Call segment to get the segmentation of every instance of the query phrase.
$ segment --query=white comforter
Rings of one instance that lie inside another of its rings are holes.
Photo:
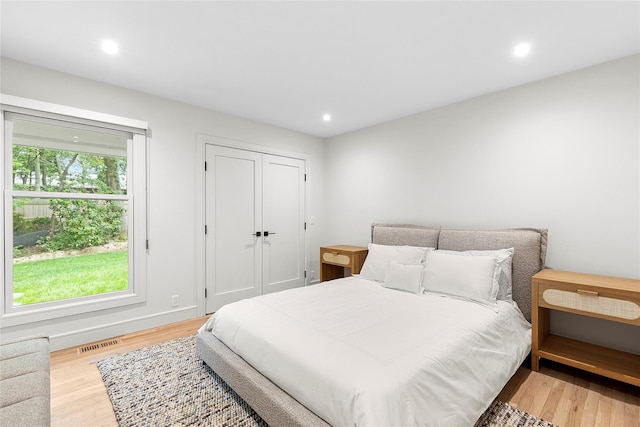
[[[260,372],[324,420],[335,426],[471,426],[490,404],[530,351],[531,333],[530,326],[514,303],[499,302],[498,312],[471,302],[429,295],[417,295],[384,288],[380,284],[354,277],[324,283],[244,300],[222,307],[200,330],[208,330]]]

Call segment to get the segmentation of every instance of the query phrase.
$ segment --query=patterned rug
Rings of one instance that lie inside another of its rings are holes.
[[[102,360],[97,363],[114,409],[120,427],[155,426],[268,426],[265,422],[216,374],[195,355],[195,336],[189,336]],[[478,421],[475,427],[554,427],[552,424],[496,400]]]

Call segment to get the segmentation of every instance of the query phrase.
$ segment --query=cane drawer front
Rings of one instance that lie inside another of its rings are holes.
[[[351,255],[353,254],[347,253],[342,253],[336,250],[332,250],[334,251],[323,252],[322,257],[322,261],[329,264],[338,265],[348,267],[351,265]]]
[[[621,294],[606,288],[568,284],[563,285],[553,284],[539,284],[539,306],[557,310],[589,315],[619,322],[640,325],[640,298],[630,295]]]

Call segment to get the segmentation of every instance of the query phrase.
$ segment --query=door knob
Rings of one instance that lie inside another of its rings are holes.
[[[259,231],[257,231],[257,232],[252,235],[258,237],[259,237],[263,234]]]
[[[275,235],[276,233],[274,232],[264,231],[264,236],[267,237],[270,235]]]

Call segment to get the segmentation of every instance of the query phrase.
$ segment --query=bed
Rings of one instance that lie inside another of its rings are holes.
[[[372,224],[370,252],[360,275],[241,301],[221,308],[199,331],[196,342],[196,354],[222,378],[270,425],[472,425],[490,404],[530,352],[530,277],[544,267],[547,235],[544,229],[469,230],[397,224]],[[503,286],[510,279],[511,287]]]

